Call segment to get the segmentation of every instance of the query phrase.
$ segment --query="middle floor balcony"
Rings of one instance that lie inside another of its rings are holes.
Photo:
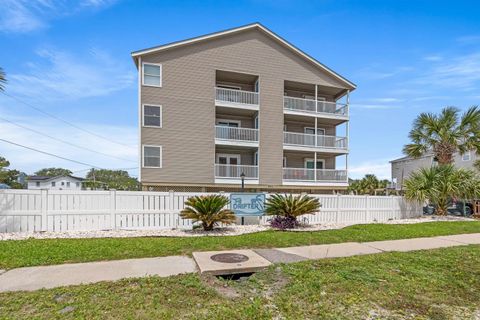
[[[348,141],[347,137],[309,134],[293,132],[284,132],[284,150],[315,150],[321,152],[330,152],[334,153],[343,154],[348,153]]]
[[[258,147],[258,129],[237,127],[224,126],[220,125],[215,125],[215,143],[218,145],[246,146],[247,147]]]

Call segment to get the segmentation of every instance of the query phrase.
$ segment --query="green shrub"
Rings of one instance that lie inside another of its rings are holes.
[[[318,198],[313,197],[306,195],[299,195],[295,196],[291,195],[285,195],[275,194],[267,199],[266,204],[265,213],[268,215],[274,215],[285,219],[273,219],[272,221],[276,224],[271,226],[282,229],[287,228],[294,228],[297,224],[297,217],[301,215],[310,214],[317,212],[321,206]],[[283,220],[290,222],[288,223],[283,223]]]
[[[195,222],[201,222],[202,226],[205,231],[209,231],[213,229],[215,225],[220,223],[227,224],[235,223],[235,214],[230,210],[225,208],[229,203],[227,196],[217,195],[207,195],[205,196],[196,196],[188,198],[185,202],[185,209],[181,210],[180,216],[184,219],[191,219]]]

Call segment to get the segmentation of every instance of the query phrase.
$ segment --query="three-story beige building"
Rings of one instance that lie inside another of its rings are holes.
[[[250,25],[134,52],[132,56],[138,69],[140,136],[140,179],[145,189],[188,191],[237,191],[244,175],[246,189],[262,191],[285,191],[330,192],[344,189],[348,186],[349,94],[356,86],[260,24],[256,23]]]

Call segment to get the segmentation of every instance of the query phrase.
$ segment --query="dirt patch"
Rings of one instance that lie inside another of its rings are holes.
[[[241,295],[234,287],[230,286],[226,280],[221,280],[216,277],[212,275],[206,274],[205,274],[201,276],[201,278],[202,282],[207,286],[214,289],[220,296],[230,299],[233,299],[241,297]]]

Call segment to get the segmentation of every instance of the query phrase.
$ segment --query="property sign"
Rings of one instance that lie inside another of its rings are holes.
[[[261,193],[235,193],[230,195],[230,208],[236,215],[243,216],[259,216],[263,215],[265,206],[265,194]]]

